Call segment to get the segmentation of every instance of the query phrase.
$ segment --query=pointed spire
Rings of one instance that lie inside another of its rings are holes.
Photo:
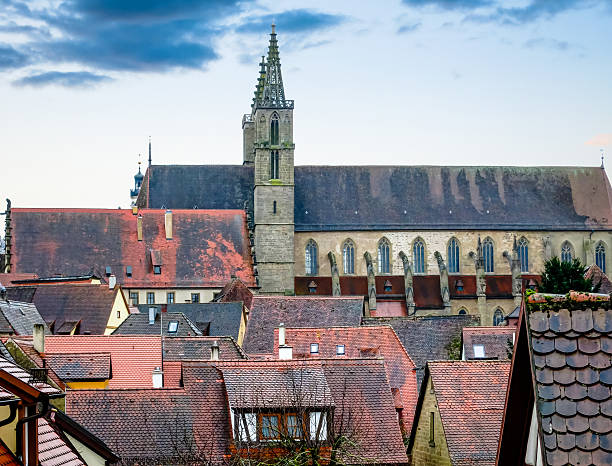
[[[148,162],[148,166],[150,167],[152,163],[151,146],[151,136],[149,136],[149,144],[148,149],[149,153]]]
[[[259,107],[268,108],[293,108],[293,101],[286,101],[282,77],[278,43],[276,38],[275,25],[272,23],[272,31],[270,35],[270,39],[268,53],[265,63],[265,72],[260,71],[260,80],[257,88],[255,105]],[[264,64],[263,59],[259,66]]]

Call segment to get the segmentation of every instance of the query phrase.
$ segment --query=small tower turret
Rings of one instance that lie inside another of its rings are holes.
[[[134,189],[130,190],[130,197],[132,201],[131,206],[133,207],[135,204],[141,188],[144,176],[141,172],[141,163],[139,159],[138,166],[138,171],[136,175],[134,175]]]

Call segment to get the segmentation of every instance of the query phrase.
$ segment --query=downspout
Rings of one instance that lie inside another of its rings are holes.
[[[49,397],[45,397],[40,401],[42,404],[42,409],[37,413],[33,415],[25,417],[21,419],[17,422],[16,428],[16,451],[22,461],[24,461],[22,449],[23,447],[23,433],[22,426],[29,422],[37,419],[44,416],[49,410]],[[37,402],[36,406],[39,404]]]
[[[13,422],[17,414],[17,403],[12,403],[9,405],[10,409],[10,413],[8,418],[1,420],[0,421],[0,427],[7,425]]]

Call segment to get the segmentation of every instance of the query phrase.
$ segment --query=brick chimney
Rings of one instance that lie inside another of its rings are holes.
[[[143,222],[142,215],[139,214],[137,218],[137,239],[138,241],[142,241],[143,239],[143,225],[142,220]]]
[[[292,347],[287,345],[286,344],[286,329],[284,323],[280,323],[278,329],[279,340],[278,343],[278,355],[280,360],[292,360]]]
[[[153,372],[152,377],[153,388],[163,388],[163,372],[161,368],[156,366]]]
[[[172,216],[172,211],[170,210],[166,210],[165,215],[165,229],[166,239],[172,239],[173,235]]]
[[[34,324],[33,329],[33,345],[35,350],[40,354],[44,354],[45,350],[45,335],[44,324]]]

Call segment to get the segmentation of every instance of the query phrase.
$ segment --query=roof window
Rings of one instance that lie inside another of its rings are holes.
[[[336,345],[336,355],[340,356],[344,356],[345,354],[345,345],[343,344],[339,345]]]
[[[484,358],[485,356],[484,345],[480,344],[474,344],[473,347],[474,354],[474,358]]]
[[[170,321],[168,325],[168,333],[177,333],[178,329],[178,321]]]
[[[161,266],[159,265],[155,265],[154,268],[154,274],[161,274]]]
[[[156,308],[154,307],[149,307],[148,311],[149,313],[149,325],[153,325],[155,323],[156,313]]]
[[[132,277],[132,266],[126,266],[126,276],[128,277]]]
[[[105,269],[105,273],[108,278],[112,273],[112,269],[111,266],[106,266]]]
[[[319,352],[319,344],[317,343],[311,343],[310,346],[310,353],[313,354],[318,354]]]

